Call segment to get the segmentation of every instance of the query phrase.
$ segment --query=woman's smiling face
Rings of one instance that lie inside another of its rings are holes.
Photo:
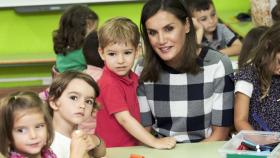
[[[146,25],[148,37],[151,45],[154,50],[163,61],[168,65],[172,67],[176,67],[181,59],[182,53],[182,49],[184,45],[186,38],[186,33],[188,33],[190,29],[189,27],[189,23],[187,19],[185,23],[183,23],[175,16],[171,13],[166,11],[159,10],[158,12],[147,20],[145,24]]]

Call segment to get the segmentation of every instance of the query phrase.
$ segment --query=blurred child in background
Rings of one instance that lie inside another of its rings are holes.
[[[249,63],[255,56],[255,51],[251,51],[256,47],[257,47],[259,40],[264,33],[270,28],[266,26],[258,26],[260,27],[256,27],[250,30],[244,38],[242,42],[243,43],[242,47],[238,60],[238,67],[240,68]]]
[[[98,36],[96,31],[94,31],[90,33],[85,40],[83,47],[83,51],[87,65],[87,69],[83,72],[85,72],[91,75],[96,81],[100,78],[102,73],[102,69],[104,65],[104,63],[99,54],[98,51],[99,44],[98,43]]]
[[[241,67],[239,71],[236,75],[235,96],[235,107],[234,118],[235,126],[238,131],[243,130],[277,131],[278,133],[280,130],[280,123],[279,119],[280,113],[280,44],[280,23],[276,23],[264,33],[260,39],[258,44],[256,48],[252,50],[255,55],[251,61],[245,64],[245,66]]]
[[[0,134],[1,132],[0,138],[1,142],[0,149],[0,153],[7,157],[12,158],[31,157],[52,158],[56,158],[56,155],[51,151],[50,146],[53,140],[54,134],[51,116],[46,105],[43,102],[36,93],[25,91],[13,93],[1,99],[0,104]]]
[[[200,43],[205,46],[208,46],[230,56],[235,55],[239,55],[241,48],[242,44],[241,42],[235,34],[224,25],[220,23],[218,23],[218,19],[214,5],[212,1],[213,0],[193,0],[187,2],[188,7],[189,7],[193,17],[193,22],[195,26],[196,30],[198,43]]]
[[[65,10],[65,11],[61,17],[58,29],[53,32],[53,38],[54,48],[56,55],[56,63],[53,67],[51,71],[52,71],[52,77],[54,77],[60,73],[69,70],[87,71],[87,64],[82,49],[86,36],[93,31],[97,29],[98,23],[98,17],[96,13],[85,6],[79,5],[74,5],[69,8]],[[48,97],[48,88],[42,92],[38,95],[45,101]]]
[[[119,17],[108,20],[100,29],[98,33],[99,43],[99,52],[101,57],[105,63],[102,76],[98,82],[101,91],[98,100],[101,105],[100,109],[97,113],[97,120],[96,133],[102,138],[103,138],[108,147],[134,146],[139,144],[138,141],[139,141],[149,146],[159,149],[172,149],[176,144],[175,139],[171,137],[159,138],[158,139],[148,132],[145,129],[139,122],[140,120],[140,114],[136,91],[138,84],[138,77],[131,69],[138,54],[138,50],[140,35],[137,25],[129,19],[123,17]]]
[[[97,14],[85,6],[79,5],[74,5],[65,11],[62,16],[60,20],[59,27],[58,29],[54,31],[53,35],[54,49],[57,56],[56,63],[55,67],[58,72],[63,72],[67,70],[77,70],[81,71],[87,68],[86,60],[82,52],[83,43],[86,37],[90,32],[97,29],[98,22],[98,18]]]
[[[100,157],[105,156],[105,146],[103,142],[97,135],[89,134],[81,130],[76,131],[78,125],[85,120],[90,117],[93,110],[97,108],[97,105],[95,99],[99,94],[99,89],[95,81],[88,75],[82,72],[76,71],[67,71],[57,76],[56,76],[53,82],[50,87],[48,102],[51,108],[52,113],[53,117],[53,123],[55,130],[55,137],[51,147],[59,158],[78,158],[86,156]]]

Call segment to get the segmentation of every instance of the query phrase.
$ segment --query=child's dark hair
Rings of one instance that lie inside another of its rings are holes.
[[[74,79],[80,79],[86,82],[87,83],[94,89],[95,93],[95,98],[99,96],[99,88],[97,84],[93,78],[87,74],[82,72],[76,71],[66,71],[56,76],[50,86],[48,99],[48,103],[50,103],[50,101],[52,101],[54,102],[58,100],[64,91],[67,87],[70,82]],[[93,109],[97,109],[98,107],[98,105],[95,101]],[[50,111],[51,111],[51,115],[53,115],[53,111],[52,108],[49,107]]]
[[[214,6],[214,5],[212,1],[213,0],[188,0],[186,3],[186,4],[191,12],[196,11],[201,11],[208,10],[212,4],[213,8]]]
[[[96,31],[93,31],[87,36],[84,42],[83,51],[83,53],[85,57],[87,64],[95,66],[102,68],[104,65],[104,63],[100,56],[98,52],[99,43],[98,42],[98,36]]]
[[[10,148],[13,144],[14,140],[13,139],[12,132],[14,124],[14,118],[15,112],[18,112],[26,110],[33,110],[30,112],[38,112],[43,114],[44,115],[44,119],[47,126],[48,137],[47,140],[45,147],[48,148],[52,143],[54,136],[54,131],[52,123],[52,119],[49,112],[48,107],[40,98],[37,93],[29,91],[21,91],[10,94],[4,97],[0,100],[0,134],[1,145],[0,146],[0,151],[4,156],[8,156]]]
[[[279,22],[280,20],[280,5],[278,1],[277,3],[273,8],[271,12],[272,18],[274,23],[277,22]]]
[[[240,54],[238,61],[238,67],[240,68],[244,66],[253,59],[255,55],[255,51],[252,51],[252,49],[256,47],[258,44],[259,40],[264,33],[266,31],[270,28],[266,26],[260,26],[255,28],[254,28],[249,31],[245,37],[242,42],[243,42],[242,48]]]
[[[60,20],[59,28],[53,32],[53,34],[54,50],[56,54],[66,54],[67,52],[82,48],[83,43],[85,37],[87,33],[87,28],[91,21],[92,22],[97,23],[98,19],[98,17],[96,13],[88,8],[88,7],[81,5],[75,5],[65,10]]]

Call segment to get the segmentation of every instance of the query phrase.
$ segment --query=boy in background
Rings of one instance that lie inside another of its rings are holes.
[[[97,113],[97,121],[96,132],[105,142],[108,147],[132,146],[139,145],[138,140],[139,141],[149,146],[159,149],[172,149],[176,144],[176,140],[172,137],[168,137],[157,139],[147,131],[145,129],[140,123],[140,111],[136,92],[138,85],[138,77],[131,69],[138,54],[138,50],[140,35],[137,25],[129,19],[122,17],[118,17],[109,20],[100,28],[98,33],[99,43],[99,53],[105,64],[102,75],[98,82],[100,89],[100,95],[97,99],[101,106],[100,110]]]
[[[224,25],[220,23],[218,23],[218,20],[215,8],[213,3],[212,0],[189,0],[187,5],[188,5],[193,17],[193,22],[195,26],[197,35],[197,39],[198,43],[204,45],[202,46],[207,46],[217,50],[229,56],[238,55],[239,55],[242,45],[241,41],[238,38],[235,34]]]

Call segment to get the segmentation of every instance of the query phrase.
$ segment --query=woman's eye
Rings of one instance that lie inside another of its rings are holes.
[[[156,31],[150,30],[146,32],[148,33],[148,34],[152,36],[154,36],[156,33]]]
[[[165,29],[166,32],[169,32],[173,30],[173,27],[169,26],[168,25]]]
[[[75,101],[79,98],[77,96],[70,96],[70,99]]]

